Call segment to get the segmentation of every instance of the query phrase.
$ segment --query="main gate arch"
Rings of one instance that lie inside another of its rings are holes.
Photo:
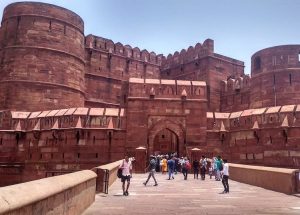
[[[173,120],[169,120],[163,119],[165,120],[160,120],[156,122],[153,126],[148,129],[148,151],[147,149],[148,155],[153,154],[154,154],[154,144],[155,138],[162,130],[166,129],[170,131],[176,135],[177,139],[178,148],[178,152],[177,153],[181,156],[186,154],[185,143],[185,130],[183,125],[172,121]]]

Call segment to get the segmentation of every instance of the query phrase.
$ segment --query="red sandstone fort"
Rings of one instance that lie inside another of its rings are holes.
[[[137,157],[136,171],[143,170],[148,155],[158,153],[178,152],[179,156],[186,155],[192,157],[203,155],[211,156],[220,155],[227,157],[230,162],[283,167],[299,167],[300,163],[300,45],[286,45],[269,48],[259,51],[252,56],[251,75],[244,75],[244,62],[214,53],[214,41],[210,39],[167,56],[160,55],[92,35],[84,36],[84,21],[74,12],[57,6],[41,3],[15,3],[5,7],[0,30],[0,186],[18,183],[93,167],[120,159],[126,154]]]

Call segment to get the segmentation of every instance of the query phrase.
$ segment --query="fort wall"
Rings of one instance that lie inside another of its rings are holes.
[[[31,111],[43,109],[45,107],[50,106],[54,108],[63,108],[71,106],[84,106],[84,48],[83,21],[79,16],[68,10],[52,5],[46,4],[25,2],[27,3],[15,3],[6,7],[4,11],[1,28],[2,29],[1,52],[1,76],[0,81],[1,85],[0,96],[1,104],[0,109],[24,110]]]
[[[251,102],[250,107],[254,108],[280,105],[295,104],[299,101],[300,74],[300,63],[299,61],[300,45],[285,45],[283,46],[278,46],[264,49],[254,54],[251,59],[251,93],[250,98]]]
[[[213,110],[217,111],[220,110],[221,102],[220,100],[221,94],[220,82],[227,79],[229,77],[238,77],[244,74],[244,63],[240,61],[214,53],[214,41],[210,39],[206,39],[203,44],[197,43],[194,47],[190,46],[187,50],[183,49],[180,53],[176,51],[173,55],[169,54],[167,58],[163,58],[162,64],[161,77],[165,79],[171,79],[205,81],[207,84],[207,90],[208,106],[209,110]]]
[[[0,186],[63,174],[97,166],[120,159],[126,154],[140,157],[139,163],[144,162],[145,155],[157,151],[169,143],[170,149],[188,157],[193,148],[200,148],[200,152],[209,155],[222,155],[237,163],[290,167],[297,167],[300,163],[298,150],[300,118],[299,96],[300,80],[299,45],[278,46],[261,50],[253,55],[251,77],[244,74],[244,62],[214,53],[214,41],[209,39],[167,57],[119,43],[93,35],[83,36],[84,27],[82,19],[74,13],[66,9],[48,4],[24,2],[11,4],[5,9],[0,30],[0,169],[1,176]],[[144,150],[139,154],[140,147]]]
[[[71,108],[65,109],[31,112],[2,111],[0,115],[1,128],[0,137],[0,171],[2,175],[0,186],[9,185],[72,172],[86,169],[90,169],[101,164],[120,159],[124,156],[125,148],[124,142],[126,135],[126,119],[124,109],[110,108]]]
[[[251,82],[250,84],[251,79],[248,75],[244,75],[237,78],[230,78],[226,80],[221,81],[221,91],[220,104],[220,108],[221,112],[229,112],[242,110],[249,109],[250,105],[250,96]]]
[[[162,55],[157,55],[153,52],[149,53],[146,49],[141,51],[138,47],[132,48],[128,45],[124,45],[120,43],[115,43],[111,40],[92,35],[88,35],[86,38],[85,48],[86,52],[86,71],[85,78],[87,87],[86,90],[86,105],[91,106],[125,106],[126,104],[127,93],[126,92],[129,78],[133,77],[136,78],[160,78],[160,67],[162,59]]]
[[[300,137],[297,131],[299,128],[298,118],[300,108],[299,105],[287,105],[283,106],[279,106],[266,108],[250,109],[230,113],[208,112],[207,117],[207,145],[209,151],[220,151],[227,153],[228,158],[234,162],[248,164],[254,164],[270,166],[293,167],[297,168],[300,162],[299,152],[298,151],[296,145]]]

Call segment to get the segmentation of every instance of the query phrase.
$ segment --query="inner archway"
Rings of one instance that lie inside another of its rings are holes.
[[[166,128],[158,132],[154,138],[153,149],[153,154],[157,155],[166,154],[170,154],[176,152],[177,152],[178,155],[180,150],[179,147],[179,142],[178,137],[174,132],[169,129]]]

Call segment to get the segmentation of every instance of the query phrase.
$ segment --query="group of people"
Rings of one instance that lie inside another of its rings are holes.
[[[221,193],[229,193],[229,186],[228,182],[229,176],[229,167],[226,159],[222,160],[221,156],[215,157],[208,159],[203,155],[200,160],[195,159],[191,166],[190,160],[186,157],[177,158],[176,154],[170,154],[172,155],[157,156],[151,155],[147,169],[149,173],[146,181],[142,183],[146,186],[150,179],[153,178],[154,182],[154,186],[158,186],[158,183],[155,177],[155,172],[162,172],[162,174],[166,174],[168,171],[168,176],[167,180],[174,179],[174,174],[177,174],[177,172],[181,172],[184,176],[184,180],[187,180],[188,173],[193,167],[194,179],[197,179],[200,171],[201,179],[205,181],[205,177],[207,170],[210,176],[210,180],[214,174],[216,182],[221,180],[225,190]],[[132,176],[132,164],[127,155],[119,167],[122,169],[122,175],[121,179],[122,183],[123,195],[127,196],[129,195],[128,191],[130,184],[130,180]],[[127,182],[127,186],[125,186],[125,182]]]

